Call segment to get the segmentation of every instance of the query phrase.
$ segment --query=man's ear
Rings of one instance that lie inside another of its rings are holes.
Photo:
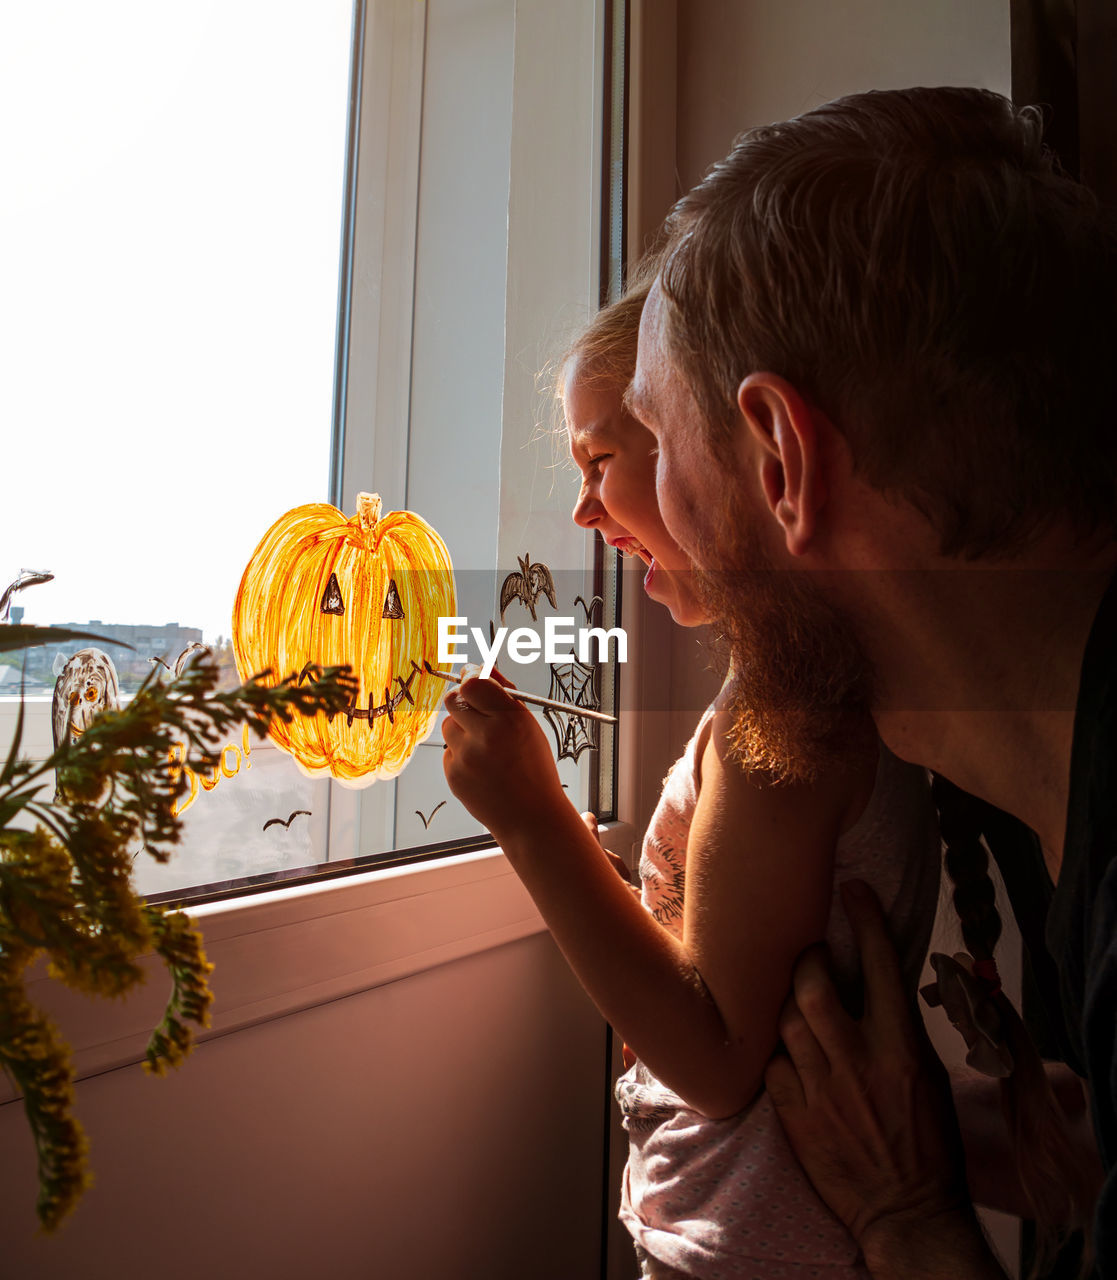
[[[815,535],[817,513],[824,504],[826,496],[817,425],[811,409],[794,386],[778,375],[760,371],[745,378],[738,388],[737,404],[748,432],[742,441],[742,452],[755,468],[768,506],[782,530],[789,554],[802,555]]]

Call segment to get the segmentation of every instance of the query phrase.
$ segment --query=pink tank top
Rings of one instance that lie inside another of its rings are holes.
[[[630,1141],[630,1155],[624,1174],[620,1215],[635,1241],[657,1261],[685,1275],[710,1280],[787,1280],[792,1277],[834,1280],[866,1275],[854,1240],[818,1198],[789,1147],[769,1099],[764,1092],[738,1116],[714,1121],[695,1112],[638,1062],[617,1081],[616,1093]],[[861,817],[837,842],[835,887],[827,938],[839,976],[855,977],[857,949],[838,897],[837,884],[856,875],[870,884],[881,898],[895,937],[903,941],[904,974],[914,994],[937,904],[940,855],[938,828],[925,770],[900,762],[881,745],[875,787]],[[640,869],[643,905],[676,937],[682,938],[686,845],[698,793],[696,748],[714,711],[709,708],[684,754],[670,771],[644,841]]]

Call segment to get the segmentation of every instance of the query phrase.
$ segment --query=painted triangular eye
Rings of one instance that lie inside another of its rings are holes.
[[[336,574],[331,572],[328,582],[321,598],[320,611],[327,614],[342,615],[346,612],[342,598]]]
[[[382,617],[386,618],[401,619],[405,616],[395,580],[391,579],[389,585],[383,608]]]

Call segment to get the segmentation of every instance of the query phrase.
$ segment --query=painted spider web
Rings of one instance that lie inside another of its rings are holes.
[[[554,700],[566,702],[579,707],[596,710],[600,708],[600,700],[595,685],[596,668],[576,660],[563,664],[550,664],[551,682],[548,696]],[[557,761],[566,758],[576,761],[584,750],[599,748],[600,726],[598,722],[547,707],[542,711],[555,736]]]

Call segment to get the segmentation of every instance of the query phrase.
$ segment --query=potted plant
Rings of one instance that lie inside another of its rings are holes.
[[[0,1063],[22,1094],[38,1153],[39,1194],[36,1211],[44,1230],[53,1231],[76,1204],[90,1180],[87,1140],[74,1114],[74,1073],[69,1049],[57,1028],[27,997],[28,967],[44,955],[52,977],[90,996],[120,996],[144,979],[138,960],[146,951],[158,954],[172,985],[163,1018],[152,1032],[143,1067],[159,1076],[181,1063],[193,1045],[194,1027],[205,1027],[212,998],[202,937],[184,911],[146,902],[133,888],[132,864],[139,855],[166,861],[181,837],[175,802],[187,785],[180,742],[193,769],[212,769],[218,761],[219,743],[232,727],[244,724],[263,734],[275,719],[342,711],[352,704],[355,686],[346,668],[314,669],[268,688],[260,675],[231,690],[219,690],[217,662],[203,652],[172,679],[153,671],[127,704],[92,717],[77,737],[64,733],[47,760],[35,762],[20,754],[25,709],[22,698],[13,739],[0,775]],[[71,639],[99,639],[54,628],[0,625],[0,653]]]

